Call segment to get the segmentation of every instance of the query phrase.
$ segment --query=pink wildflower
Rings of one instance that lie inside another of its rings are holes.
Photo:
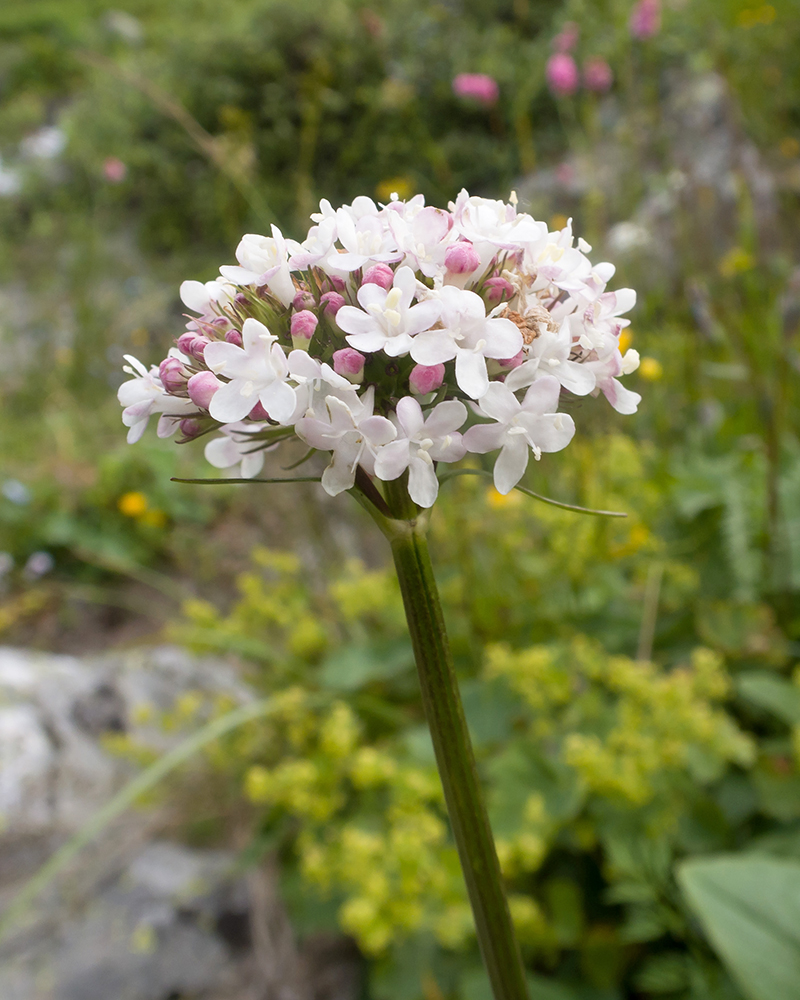
[[[461,73],[454,78],[452,84],[453,92],[460,97],[473,99],[487,106],[495,104],[499,97],[499,87],[496,81],[489,75],[477,73]]]
[[[603,59],[599,57],[591,57],[584,62],[583,73],[583,81],[586,88],[591,91],[602,93],[607,91],[611,88],[613,81],[613,73],[608,63]]]
[[[548,60],[546,68],[546,79],[551,90],[557,97],[573,95],[578,89],[580,82],[578,69],[573,57],[565,53],[559,52],[551,56]]]
[[[639,0],[632,9],[629,25],[629,29],[632,36],[641,41],[652,38],[659,33],[661,26],[661,15],[660,0]]]

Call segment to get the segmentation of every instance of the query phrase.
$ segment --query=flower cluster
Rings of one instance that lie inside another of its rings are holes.
[[[248,479],[259,474],[265,451],[294,436],[314,450],[331,453],[321,484],[331,496],[352,488],[358,471],[385,482],[407,473],[409,495],[420,507],[432,506],[438,491],[437,464],[459,462],[468,453],[499,452],[494,468],[495,486],[505,495],[520,481],[530,457],[564,449],[576,432],[572,416],[559,410],[574,397],[603,394],[619,413],[634,413],[641,398],[618,380],[638,367],[636,351],[620,352],[619,334],[629,321],[620,318],[636,302],[633,290],[606,291],[614,266],[589,262],[585,240],[575,243],[570,224],[555,232],[509,203],[470,196],[463,190],[447,211],[426,205],[421,195],[379,206],[365,196],[337,210],[324,200],[303,243],[288,240],[273,226],[271,236],[245,235],[236,251],[238,266],[223,266],[216,281],[184,281],[180,297],[192,314],[186,328],[160,365],[149,370],[128,356],[130,379],[118,390],[129,441],[139,440],[151,414],[159,414],[159,437],[179,431],[182,442],[219,431],[206,445],[205,456],[213,466]]]

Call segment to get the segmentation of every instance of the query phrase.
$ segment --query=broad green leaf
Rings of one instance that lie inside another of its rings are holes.
[[[785,679],[763,671],[751,671],[740,674],[737,680],[737,686],[741,695],[755,705],[775,715],[790,725],[800,724],[800,688]]]
[[[388,680],[413,667],[414,659],[410,642],[403,640],[398,642],[351,645],[337,651],[325,660],[320,671],[320,684],[329,690],[338,691],[355,691],[372,682]]]
[[[685,861],[678,869],[677,878],[687,902],[700,920],[713,946],[749,1000],[796,1000],[800,994],[800,863],[757,856],[722,855],[715,857]]]

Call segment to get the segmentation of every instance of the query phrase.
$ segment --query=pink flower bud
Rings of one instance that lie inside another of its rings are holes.
[[[243,340],[242,335],[239,331],[232,329],[225,334],[225,341],[239,347],[243,347]]]
[[[362,284],[374,283],[384,289],[388,289],[393,285],[394,277],[394,273],[390,267],[383,263],[378,263],[368,268],[362,279]]]
[[[337,276],[333,275],[329,275],[328,279],[329,283],[333,286],[333,289],[339,292],[343,292],[347,284],[345,280]]]
[[[631,13],[629,24],[629,29],[632,36],[641,42],[657,35],[661,27],[661,17],[660,0],[640,0],[635,5]]]
[[[211,371],[203,371],[194,375],[188,380],[187,387],[190,399],[200,409],[208,410],[212,397],[222,384]]]
[[[255,404],[247,418],[256,421],[265,421],[269,419],[269,414],[264,408],[260,401]]]
[[[313,308],[316,304],[313,294],[307,289],[299,289],[296,293],[292,301],[292,305],[295,310],[299,311]]]
[[[226,317],[222,316],[217,316],[210,320],[211,325],[218,330],[223,329],[229,326],[229,321]]]
[[[613,81],[613,73],[608,63],[603,59],[599,57],[593,57],[586,60],[583,69],[583,81],[585,86],[588,90],[600,93],[604,93],[611,88]]]
[[[557,52],[549,58],[546,67],[546,78],[551,91],[557,96],[568,96],[574,94],[578,89],[580,81],[577,65],[571,56],[563,52]]]
[[[234,301],[236,305],[241,307],[248,305],[248,298],[244,293],[238,292],[234,297]]]
[[[169,393],[185,390],[187,382],[187,375],[180,360],[174,357],[168,357],[161,362],[159,366],[159,375],[165,388]]]
[[[497,82],[489,75],[478,73],[460,73],[452,80],[452,89],[456,96],[475,100],[487,106],[495,104],[499,97],[499,88]]]
[[[506,279],[502,277],[496,276],[488,279],[485,283],[488,301],[496,303],[509,299],[514,295],[515,291],[514,286]]]
[[[293,314],[291,318],[291,334],[293,339],[298,338],[308,340],[312,338],[319,322],[317,316],[312,312],[308,310],[302,310]]]
[[[335,317],[338,311],[345,303],[344,298],[339,292],[331,291],[324,293],[321,297],[321,303],[323,306],[325,315],[331,317]]]
[[[205,347],[212,341],[209,338],[201,335],[202,336],[196,336],[190,345],[189,352],[196,360],[203,360]]]
[[[360,384],[363,380],[364,368],[366,357],[357,350],[348,347],[339,350],[333,353],[333,366],[336,373],[342,375],[355,384]]]
[[[513,358],[505,359],[499,359],[498,363],[503,369],[511,370],[522,364],[525,359],[524,350],[521,349]]]
[[[184,418],[179,423],[179,428],[185,440],[189,440],[198,436],[204,429],[204,424],[202,420],[195,418]]]
[[[180,336],[177,340],[177,348],[184,354],[191,355],[191,345],[198,335],[195,331],[188,331],[180,335]]]
[[[448,247],[445,253],[444,263],[446,268],[453,273],[466,274],[475,271],[480,264],[480,256],[470,241],[459,241]]]
[[[410,373],[409,381],[411,392],[416,395],[425,395],[441,387],[444,381],[445,369],[444,363],[431,366],[425,366],[417,364]]]
[[[127,167],[123,161],[116,157],[108,157],[103,164],[103,172],[105,179],[111,183],[121,183],[125,178],[127,174]]]
[[[554,37],[551,44],[554,50],[561,53],[567,53],[571,51],[577,43],[579,36],[579,27],[577,23],[573,22],[567,22],[563,27],[560,33]]]

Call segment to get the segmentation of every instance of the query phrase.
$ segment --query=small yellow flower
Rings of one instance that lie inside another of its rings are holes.
[[[400,200],[404,200],[412,194],[413,190],[413,185],[411,180],[406,177],[394,177],[380,182],[376,188],[376,193],[379,201],[388,202],[391,198],[392,194],[396,194]]]
[[[633,335],[631,329],[627,328],[622,330],[618,339],[618,346],[621,353],[624,354],[631,345],[633,339]]]
[[[755,263],[752,255],[740,247],[733,247],[720,261],[718,267],[719,272],[722,277],[730,278],[738,274],[752,269]]]
[[[493,487],[487,491],[486,499],[489,506],[494,509],[500,509],[518,506],[521,501],[521,494],[513,490],[509,493],[505,495],[500,493]]]
[[[148,502],[146,497],[142,492],[133,491],[123,494],[119,499],[117,505],[120,512],[127,517],[136,518],[141,517],[148,508]]]
[[[553,215],[550,221],[550,227],[553,232],[561,230],[568,224],[568,218],[564,214],[558,213]]]
[[[663,376],[663,367],[657,359],[650,357],[646,357],[641,359],[638,371],[642,377],[649,381],[657,381]]]
[[[788,159],[797,158],[800,154],[800,142],[796,137],[788,136],[781,141],[779,147],[781,154]]]

